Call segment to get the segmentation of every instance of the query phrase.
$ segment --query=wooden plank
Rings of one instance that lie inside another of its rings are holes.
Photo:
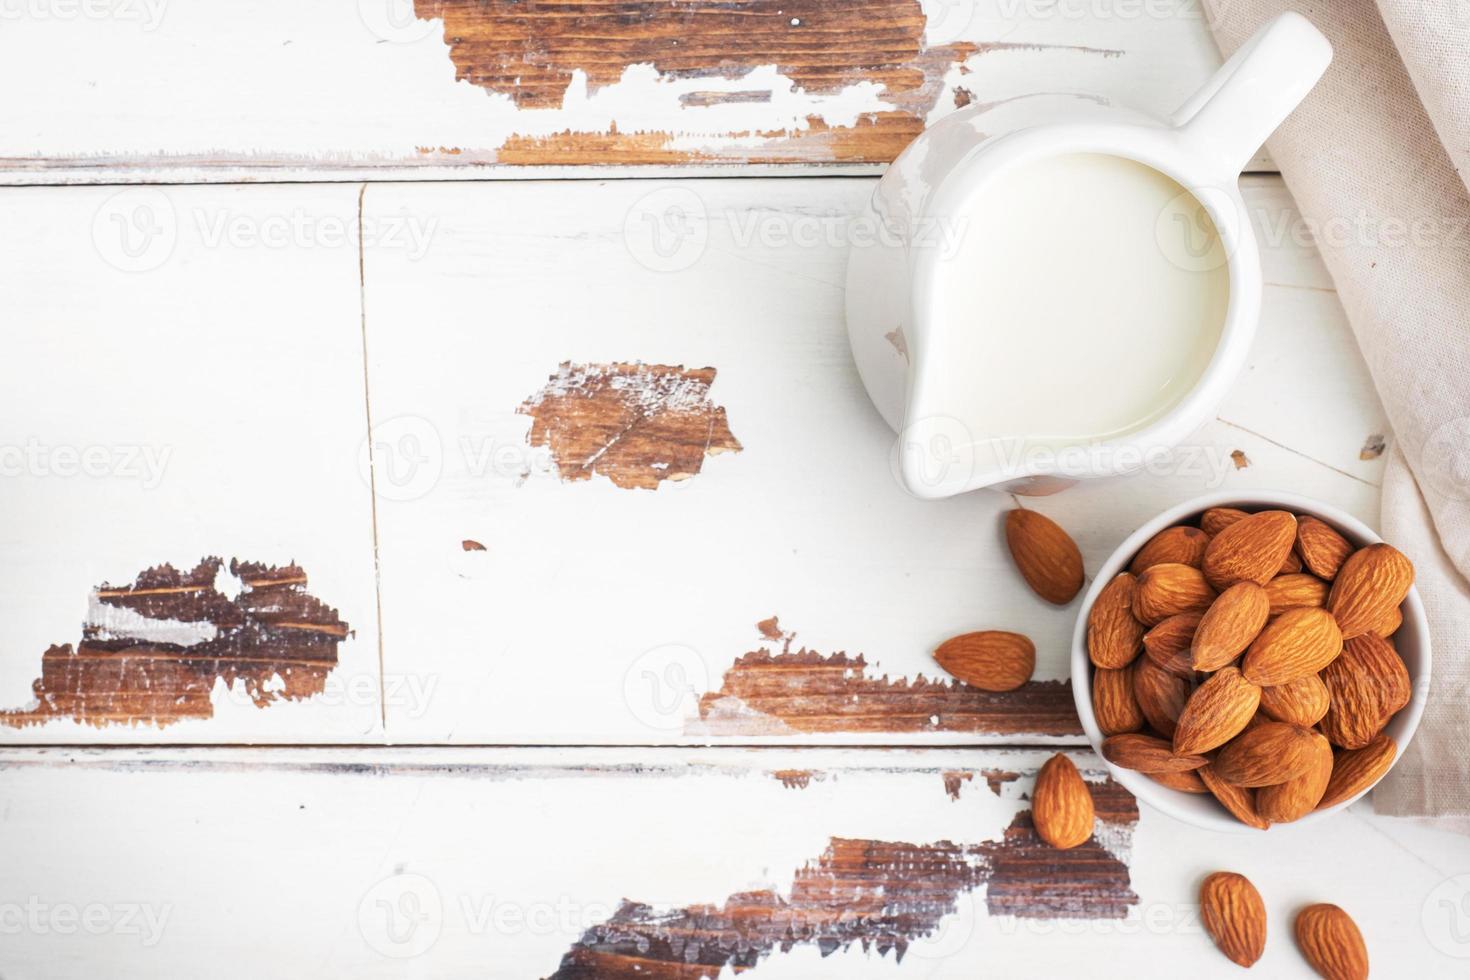
[[[0,85],[29,94],[13,106],[0,141],[0,180],[11,183],[211,181],[493,176],[570,175],[645,166],[742,172],[760,164],[782,169],[840,168],[868,172],[888,161],[923,128],[961,105],[1000,103],[1040,93],[1058,93],[1168,115],[1220,64],[1197,0],[1048,4],[1026,0],[738,0],[513,2],[509,0],[380,0],[314,5],[262,0],[231,16],[207,0],[106,0],[89,4],[32,4],[0,34]]]
[[[420,742],[513,743],[777,742],[959,743],[1044,738],[1079,741],[1065,680],[1074,609],[1046,605],[1021,584],[1000,541],[1000,517],[1015,502],[990,492],[929,504],[906,496],[889,471],[893,436],[871,407],[850,362],[841,313],[849,218],[873,189],[870,179],[370,186],[364,204],[370,223],[433,229],[427,248],[369,247],[365,262],[372,407],[391,478],[378,484],[386,670],[435,693],[388,713],[391,738]],[[1247,377],[1216,421],[1140,475],[1025,502],[1060,519],[1075,535],[1091,570],[1140,522],[1181,499],[1213,489],[1290,488],[1376,519],[1378,462],[1346,458],[1383,417],[1345,323],[1311,250],[1287,235],[1266,240],[1272,281],[1309,284],[1310,304],[1286,304],[1287,290],[1271,290]],[[1021,630],[1038,644],[1036,682],[1014,695],[992,696],[946,684],[929,653],[945,637],[983,627]],[[1258,214],[1284,206],[1278,182],[1261,180],[1247,187]],[[1329,351],[1304,372],[1285,350]]]
[[[324,185],[250,188],[11,189],[0,193],[7,351],[0,361],[0,553],[0,739],[7,742],[120,741],[353,741],[381,734],[370,492],[357,464],[365,433],[355,187]]]
[[[1194,895],[1203,875],[1224,867],[1250,875],[1264,895],[1271,923],[1262,974],[1282,978],[1311,976],[1287,937],[1292,910],[1318,899],[1340,903],[1356,917],[1376,963],[1416,977],[1458,976],[1454,948],[1423,941],[1419,921],[1438,885],[1470,864],[1468,839],[1373,815],[1365,803],[1308,833],[1273,828],[1270,859],[1256,836],[1201,833],[1132,801],[1103,778],[1092,755],[1075,756],[1094,789],[1099,817],[1093,841],[1064,853],[1037,844],[1027,811],[1032,775],[1047,753],[1033,751],[685,750],[329,750],[6,750],[0,753],[7,830],[0,843],[6,874],[0,888],[0,969],[8,976],[186,976],[207,962],[211,977],[312,976],[693,977],[758,963],[758,975],[820,978],[1098,975],[1169,978],[1185,964],[1200,977],[1230,977],[1237,969],[1214,951],[1199,925]]]

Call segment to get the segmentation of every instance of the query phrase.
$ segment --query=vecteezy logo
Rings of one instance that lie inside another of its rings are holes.
[[[163,265],[174,252],[178,235],[177,218],[172,202],[166,193],[158,188],[139,187],[126,189],[111,196],[94,213],[92,225],[93,244],[99,255],[112,266],[122,271],[131,273],[151,271]]]
[[[1229,259],[1225,242],[1238,240],[1237,234],[1244,226],[1240,208],[1227,193],[1211,188],[1202,188],[1193,192],[1186,191],[1175,196],[1161,209],[1155,224],[1155,241],[1166,259],[1176,267],[1192,272],[1208,272],[1225,265]]]
[[[968,427],[957,419],[946,416],[935,416],[911,422],[897,435],[890,457],[892,475],[899,485],[914,493],[946,485],[955,486],[966,484],[973,474],[975,462],[974,439]]]
[[[411,958],[427,952],[437,940],[442,929],[443,911],[441,896],[432,881],[422,875],[398,873],[378,881],[361,899],[358,910],[359,931],[368,946],[381,955],[394,958]]]
[[[1459,875],[1443,881],[1430,892],[1421,909],[1421,924],[1427,938],[1438,951],[1453,958],[1464,959],[1470,958],[1470,875]]]
[[[648,269],[659,272],[672,272],[690,268],[704,253],[708,237],[708,216],[702,199],[687,186],[675,185],[660,188],[642,196],[630,208],[625,218],[624,229],[625,246],[634,259]]]
[[[633,661],[625,674],[623,687],[624,699],[630,710],[639,721],[653,729],[667,731],[680,729],[697,711],[700,693],[708,689],[708,672],[703,660],[695,650],[684,645],[669,644],[646,651]]]
[[[977,4],[972,0],[921,0],[921,9],[925,16],[924,40],[928,47],[960,41],[966,33],[975,15]]]
[[[419,19],[414,7],[414,0],[358,0],[359,16],[366,27],[375,35],[385,41],[396,43],[413,43],[430,35],[436,29],[433,20]]]
[[[443,470],[443,445],[438,431],[430,421],[418,416],[407,415],[394,418],[374,426],[359,448],[359,472],[365,483],[371,487],[379,498],[394,501],[409,501],[423,497],[436,486]]]

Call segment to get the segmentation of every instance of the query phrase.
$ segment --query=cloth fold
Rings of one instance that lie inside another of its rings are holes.
[[[1305,220],[1315,229],[1349,230],[1316,238],[1394,431],[1395,445],[1387,465],[1380,522],[1384,537],[1415,561],[1418,587],[1428,609],[1434,656],[1429,703],[1418,733],[1395,768],[1372,794],[1377,812],[1440,819],[1444,826],[1464,831],[1470,822],[1470,756],[1463,747],[1470,730],[1470,429],[1470,192],[1463,178],[1470,166],[1470,0],[1338,0],[1316,4],[1278,0],[1206,0],[1206,12],[1223,55],[1228,56],[1262,24],[1289,8],[1305,15],[1330,39],[1336,53],[1321,82],[1266,144]]]

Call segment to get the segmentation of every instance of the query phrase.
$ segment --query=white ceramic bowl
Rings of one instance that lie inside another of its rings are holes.
[[[1315,516],[1336,528],[1355,545],[1361,546],[1383,540],[1368,527],[1342,510],[1309,498],[1282,492],[1259,491],[1246,493],[1223,492],[1195,498],[1164,511],[1140,527],[1120,545],[1098,571],[1082,602],[1074,632],[1071,665],[1073,694],[1084,731],[1098,754],[1103,740],[1092,706],[1091,666],[1086,647],[1086,619],[1101,588],[1127,567],[1135,553],[1154,535],[1168,526],[1189,522],[1210,507],[1233,507],[1250,511],[1277,509]],[[1385,730],[1397,745],[1396,764],[1414,735],[1426,705],[1431,669],[1430,641],[1423,605],[1416,589],[1411,589],[1403,605],[1403,624],[1392,638],[1412,681],[1411,701],[1393,718]],[[1227,832],[1252,832],[1250,828],[1236,820],[1210,795],[1189,794],[1166,788],[1143,774],[1107,764],[1112,776],[1136,797],[1175,818],[1205,829]],[[1360,797],[1361,793],[1348,800],[1283,827],[1307,826],[1330,816]]]

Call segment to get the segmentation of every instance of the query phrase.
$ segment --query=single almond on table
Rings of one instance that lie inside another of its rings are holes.
[[[1298,518],[1296,548],[1305,567],[1315,575],[1330,581],[1336,577],[1343,562],[1354,550],[1353,545],[1335,529],[1316,517],[1305,515]]]
[[[1250,644],[1266,624],[1269,614],[1269,600],[1263,587],[1251,581],[1241,581],[1227,588],[1204,613],[1193,637],[1191,649],[1192,664],[1197,671],[1213,671],[1232,663]]]
[[[1321,671],[1321,678],[1330,696],[1331,705],[1322,721],[1322,731],[1333,744],[1348,749],[1361,749],[1380,733],[1392,716],[1407,704],[1412,694],[1412,685],[1406,666],[1390,642],[1372,633],[1367,633],[1346,641],[1343,653]]]
[[[1149,567],[1138,577],[1133,598],[1133,617],[1151,627],[1174,615],[1190,612],[1204,612],[1215,599],[1217,593],[1206,581],[1200,570],[1187,565],[1175,563],[1163,563]]]
[[[1133,667],[1134,697],[1139,708],[1150,725],[1166,738],[1173,739],[1178,719],[1184,710],[1192,689],[1192,681],[1185,680],[1164,670],[1145,657],[1136,661]]]
[[[1249,728],[1227,744],[1214,758],[1213,765],[1217,774],[1226,781],[1242,787],[1259,787],[1280,784],[1303,774],[1317,762],[1317,748],[1313,733],[1310,729],[1278,722],[1266,722]]]
[[[1164,529],[1148,541],[1132,559],[1129,569],[1135,576],[1153,565],[1164,563],[1177,563],[1199,568],[1209,541],[1209,535],[1197,528],[1186,526],[1175,526]]]
[[[1315,726],[1327,713],[1330,707],[1330,699],[1327,687],[1318,674],[1307,674],[1285,684],[1262,688],[1260,705],[1261,711],[1274,720],[1307,727]]]
[[[1414,569],[1408,558],[1390,545],[1379,543],[1355,551],[1343,562],[1329,594],[1327,607],[1334,615],[1345,639],[1370,632],[1390,615],[1391,611],[1402,603],[1413,583]]]
[[[1174,753],[1169,742],[1149,735],[1129,733],[1110,737],[1104,740],[1101,747],[1102,756],[1112,764],[1145,773],[1176,772],[1197,769],[1207,764],[1208,760],[1202,756],[1181,756]]]
[[[1203,559],[1202,570],[1209,584],[1217,590],[1226,588],[1240,581],[1251,581],[1262,586],[1278,573],[1294,545],[1296,534],[1296,518],[1287,511],[1271,510],[1253,514],[1235,521],[1212,537]]]
[[[1239,821],[1255,829],[1264,830],[1269,828],[1269,822],[1260,816],[1256,803],[1256,790],[1235,785],[1226,781],[1219,776],[1212,765],[1207,765],[1196,770],[1208,790],[1227,811]]]
[[[1220,507],[1207,509],[1200,517],[1200,527],[1206,534],[1213,536],[1239,520],[1248,516],[1247,512],[1236,508]]]
[[[1199,795],[1210,793],[1208,789],[1198,774],[1199,770],[1189,770],[1178,772],[1157,772],[1144,774],[1154,781],[1167,788],[1182,792]]]
[[[1145,718],[1136,700],[1134,689],[1133,666],[1119,669],[1098,668],[1094,671],[1092,679],[1092,701],[1097,724],[1104,736],[1138,731],[1144,727]]]
[[[1268,600],[1270,616],[1276,616],[1290,608],[1299,607],[1325,607],[1329,589],[1328,584],[1311,574],[1279,574],[1264,586]]]
[[[1072,760],[1059,753],[1046,762],[1037,775],[1032,798],[1033,821],[1039,836],[1052,847],[1066,849],[1078,846],[1091,838],[1093,830],[1094,804],[1089,790]]]
[[[1132,613],[1136,589],[1136,577],[1124,571],[1114,577],[1098,594],[1088,613],[1086,636],[1090,661],[1097,667],[1115,669],[1125,667],[1134,660],[1142,646],[1142,639],[1146,628]]]
[[[1173,748],[1177,755],[1202,754],[1225,744],[1242,731],[1256,713],[1261,698],[1261,689],[1245,680],[1237,668],[1225,667],[1213,675],[1191,695],[1178,719],[1173,736]]]
[[[1315,971],[1326,980],[1367,980],[1369,973],[1368,953],[1360,931],[1350,916],[1337,905],[1323,903],[1307,906],[1297,913],[1294,923],[1294,933],[1297,945],[1303,956]]]
[[[1248,648],[1241,663],[1241,670],[1249,681],[1263,687],[1283,685],[1307,674],[1320,672],[1343,651],[1343,638],[1333,615],[1321,608],[1300,607],[1287,610],[1269,622]]]
[[[1334,765],[1333,747],[1324,736],[1313,731],[1312,736],[1315,752],[1313,764],[1302,774],[1283,783],[1261,787],[1257,790],[1256,805],[1261,816],[1272,823],[1288,823],[1307,815],[1315,810],[1326,791]]]
[[[1392,766],[1397,750],[1395,742],[1387,735],[1380,734],[1362,749],[1337,751],[1333,769],[1326,791],[1316,807],[1322,809],[1333,806],[1351,798],[1374,785]]]
[[[1202,613],[1182,613],[1167,618],[1151,628],[1143,635],[1144,655],[1158,666],[1172,674],[1193,681],[1196,672],[1192,660],[1191,650],[1194,634],[1203,617]]]
[[[1055,604],[1064,605],[1071,601],[1082,587],[1084,576],[1082,556],[1071,536],[1055,522],[1036,511],[1013,509],[1006,514],[1005,533],[1007,544],[1017,567],[1024,579],[1040,597]]]
[[[1216,872],[1206,877],[1200,888],[1199,900],[1202,925],[1220,950],[1228,959],[1242,967],[1251,967],[1263,954],[1266,940],[1267,924],[1264,902],[1255,886],[1244,876],[1231,872]]]
[[[1031,678],[1035,664],[1035,647],[1031,640],[1022,634],[1004,631],[978,631],[960,635],[945,641],[934,651],[934,658],[946,672],[967,684],[985,691],[1004,692],[1017,689]]]

